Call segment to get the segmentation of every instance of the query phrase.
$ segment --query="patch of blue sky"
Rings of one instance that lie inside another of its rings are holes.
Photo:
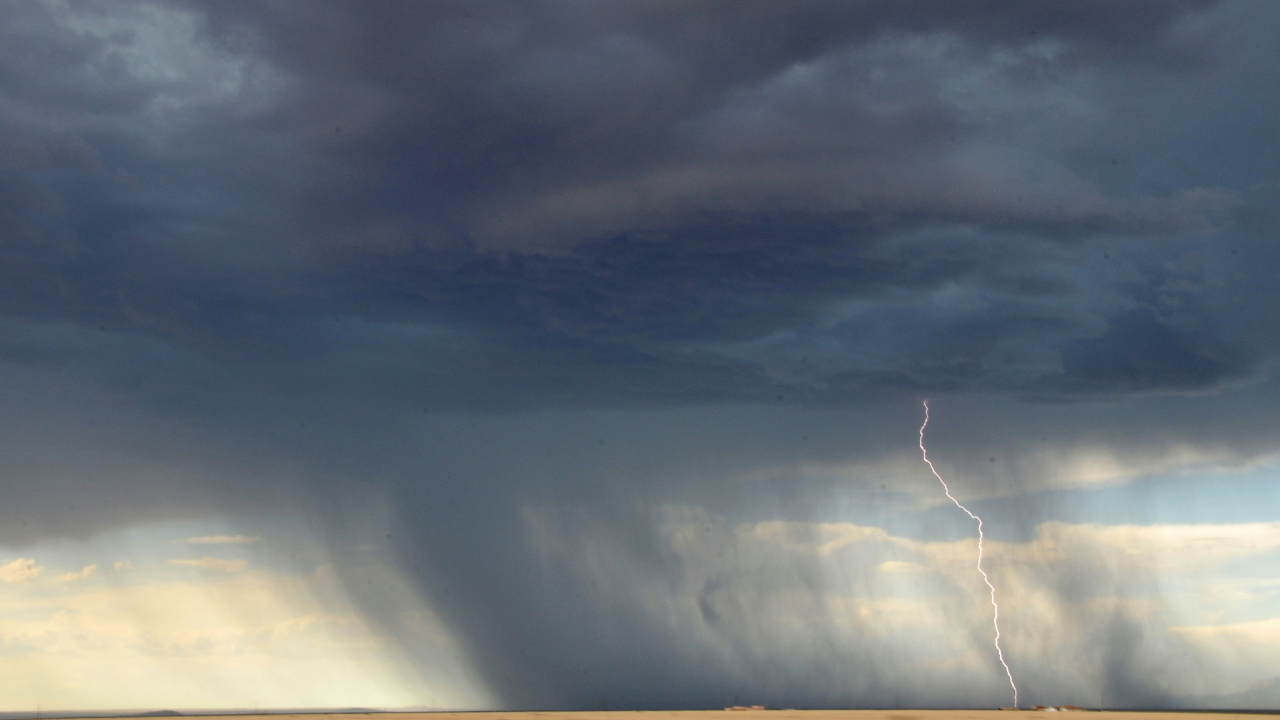
[[[1241,471],[1193,471],[1162,474],[1116,485],[1054,489],[1023,496],[975,500],[971,504],[977,513],[989,512],[992,517],[1034,516],[1038,521],[1056,520],[1073,523],[1154,525],[1159,524],[1226,524],[1280,521],[1280,463],[1269,463]],[[1016,539],[1002,536],[1005,531],[997,523],[988,530],[1000,539]]]
[[[1238,471],[1188,470],[1167,472],[1117,484],[1048,489],[1025,494],[964,500],[966,506],[985,519],[986,536],[996,541],[1024,542],[1035,536],[1036,526],[1049,521],[1097,525],[1236,524],[1280,521],[1280,463],[1273,462]],[[886,475],[882,484],[868,477],[851,484],[845,478],[776,477],[759,490],[782,496],[786,486],[823,486],[824,501],[815,503],[807,492],[803,503],[759,503],[754,495],[735,506],[733,497],[708,504],[708,509],[724,513],[733,521],[785,519],[819,522],[845,522],[880,527],[894,535],[924,541],[951,541],[974,535],[977,524],[946,501],[939,486],[936,499],[929,496],[926,488],[914,484],[904,488],[899,477]],[[964,478],[956,478],[956,488],[964,488]]]

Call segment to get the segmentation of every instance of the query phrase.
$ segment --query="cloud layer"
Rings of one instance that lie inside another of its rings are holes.
[[[1160,589],[1186,573],[1159,560],[1178,546],[1244,548],[1271,531],[1261,503],[1200,502],[1208,477],[1244,497],[1269,497],[1253,477],[1275,464],[1277,204],[1277,6],[1253,0],[1022,3],[1000,0],[819,3],[392,3],[56,2],[0,4],[0,529],[6,585],[47,579],[26,548],[161,522],[235,516],[251,530],[186,537],[215,556],[175,558],[172,570],[218,582],[251,576],[259,564],[238,555],[275,536],[267,518],[300,517],[336,551],[383,545],[451,630],[499,704],[512,707],[718,706],[757,692],[787,705],[1004,703],[960,558],[972,528],[944,512],[913,445],[923,396],[940,411],[929,451],[966,499],[992,512],[1004,588],[1023,605],[1010,624],[1031,698],[1170,707],[1262,680],[1193,643],[1272,619],[1247,612],[1178,615]],[[395,638],[406,622],[396,605],[359,593],[366,622]],[[365,582],[356,563],[331,570],[351,588]],[[1205,660],[1176,667],[1160,659],[1170,648]],[[912,613],[938,632],[912,644]],[[1057,651],[1034,638],[1049,623]],[[1081,515],[1106,511],[1113,527]]]

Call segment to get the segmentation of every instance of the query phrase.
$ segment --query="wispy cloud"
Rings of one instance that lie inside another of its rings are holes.
[[[255,542],[262,539],[258,536],[234,535],[219,535],[217,536],[212,536],[194,537],[186,538],[184,542],[190,544],[246,544]]]
[[[917,563],[897,560],[890,560],[881,563],[876,567],[880,572],[891,573],[920,572],[927,569]]]
[[[205,570],[215,570],[230,573],[242,572],[247,568],[248,562],[242,559],[227,559],[215,558],[207,556],[199,559],[170,559],[169,564]]]
[[[33,559],[18,558],[0,566],[0,581],[9,584],[24,584],[35,580],[43,570]]]

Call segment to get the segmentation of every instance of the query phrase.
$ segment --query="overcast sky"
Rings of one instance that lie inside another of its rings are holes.
[[[917,447],[927,398],[929,455],[959,501],[984,518],[986,565],[1001,605],[1002,647],[1022,703],[1121,707],[1280,706],[1280,333],[1280,5],[1266,0],[711,2],[2,2],[0,7],[0,708],[397,706],[543,708],[1004,706],[1014,697],[995,650],[990,599],[977,569],[977,524],[948,501]]]

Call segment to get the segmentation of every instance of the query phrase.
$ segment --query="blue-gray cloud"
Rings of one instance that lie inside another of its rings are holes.
[[[597,700],[578,671],[601,660],[573,618],[592,609],[542,585],[518,520],[527,503],[580,501],[638,524],[628,548],[651,542],[627,503],[713,505],[753,469],[888,459],[920,396],[954,396],[988,414],[990,435],[964,440],[1002,449],[999,481],[1034,494],[1053,484],[1016,464],[1025,439],[1054,432],[1053,443],[1113,443],[1124,458],[1148,458],[1176,446],[1243,462],[1267,454],[1276,347],[1277,115],[1276,8],[1263,2],[920,2],[643,4],[171,3],[0,5],[0,358],[10,378],[9,418],[45,412],[46,424],[16,422],[4,513],[40,521],[2,526],[10,543],[165,516],[277,508],[306,496],[321,520],[340,527],[346,493],[384,494],[398,505],[397,546],[507,702],[588,706]],[[833,483],[787,477],[741,494],[740,505],[817,514]],[[705,671],[705,687],[664,696],[657,688],[690,665],[675,664],[633,703],[709,702],[728,685],[721,667]],[[593,685],[610,698],[638,658],[657,658],[641,624],[611,647],[638,653]],[[1113,688],[1133,702],[1161,702],[1163,690],[1136,676]],[[536,659],[550,632],[574,639],[558,665]],[[814,687],[787,700],[850,700]],[[638,436],[652,452],[614,450]],[[1045,517],[1024,508],[1020,532]]]

